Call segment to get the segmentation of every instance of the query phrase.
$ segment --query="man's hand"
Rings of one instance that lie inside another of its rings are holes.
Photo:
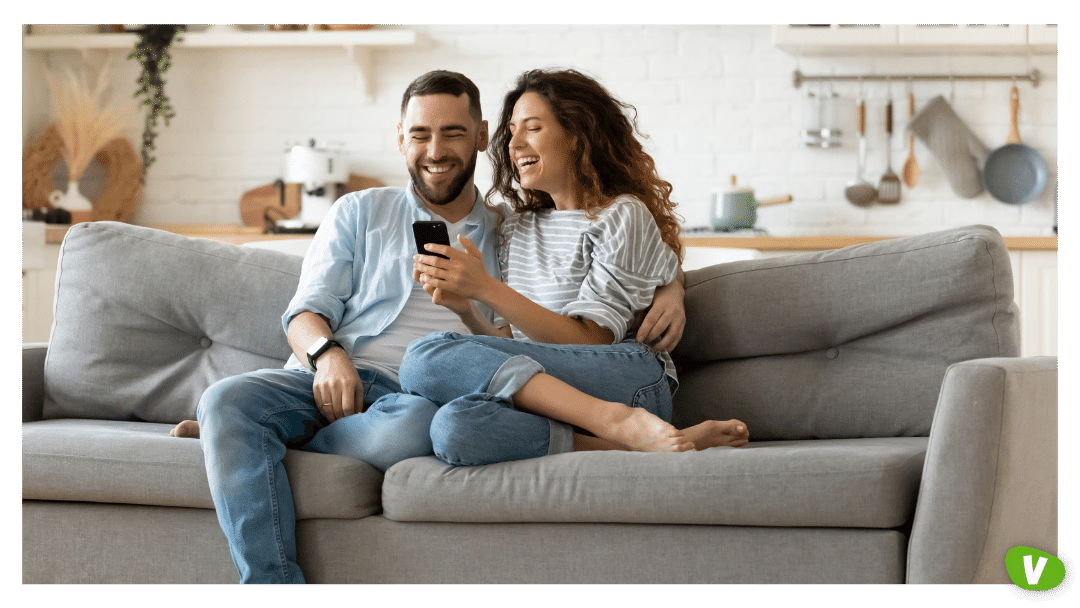
[[[313,387],[315,403],[318,409],[329,422],[364,411],[364,388],[356,369],[347,353],[340,348],[334,347],[319,357]]]
[[[677,279],[668,284],[656,289],[653,302],[644,318],[640,324],[635,338],[639,341],[649,345],[657,351],[670,352],[680,342],[686,323],[684,303],[684,289],[681,280]]]

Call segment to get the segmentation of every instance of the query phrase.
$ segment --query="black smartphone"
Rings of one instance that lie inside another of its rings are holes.
[[[446,259],[450,259],[446,256],[429,251],[423,247],[428,243],[435,243],[449,246],[450,242],[448,233],[445,222],[439,221],[414,221],[413,226],[414,236],[418,253],[425,255],[432,255]]]

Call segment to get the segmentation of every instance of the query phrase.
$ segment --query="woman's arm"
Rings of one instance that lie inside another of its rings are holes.
[[[420,281],[426,293],[430,295],[434,304],[446,307],[457,314],[465,326],[473,335],[486,335],[502,337],[513,337],[509,326],[496,327],[491,321],[476,308],[472,301],[449,291],[439,288],[436,281],[414,269],[414,278]]]
[[[470,240],[459,236],[459,241],[465,248],[464,252],[445,245],[428,244],[429,251],[447,256],[447,260],[431,256],[416,256],[415,273],[425,275],[432,287],[469,299],[482,302],[531,339],[538,342],[561,344],[611,344],[614,340],[613,332],[591,320],[566,316],[544,308],[488,274],[483,265],[482,254]]]
[[[636,338],[640,342],[651,345],[655,350],[670,352],[680,342],[686,323],[684,302],[685,290],[685,273],[679,269],[675,280],[656,289],[652,305],[648,309],[638,327]]]

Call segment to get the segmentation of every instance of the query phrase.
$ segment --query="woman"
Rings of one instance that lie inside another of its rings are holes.
[[[456,312],[474,336],[438,332],[411,344],[399,369],[402,388],[442,405],[431,426],[436,455],[450,464],[473,465],[587,449],[624,449],[646,451],[685,451],[725,445],[740,446],[747,442],[746,426],[737,420],[709,421],[680,431],[670,424],[672,388],[677,385],[671,358],[627,337],[637,314],[651,303],[655,289],[675,279],[681,254],[670,184],[658,178],[654,163],[635,137],[635,124],[622,110],[633,108],[616,100],[596,81],[573,70],[555,71],[534,70],[523,74],[505,98],[501,117],[489,148],[495,172],[490,196],[497,192],[515,209],[502,225],[500,255],[505,283],[486,274],[479,251],[466,239],[458,238],[465,250],[429,244],[428,251],[449,257],[417,256],[414,272],[434,301]],[[510,325],[498,327],[479,314],[472,300],[488,305]],[[573,433],[569,424],[592,433]]]

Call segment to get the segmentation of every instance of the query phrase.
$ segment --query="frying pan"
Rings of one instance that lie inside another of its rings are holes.
[[[1019,106],[1019,91],[1014,85],[1010,93],[1011,123],[1006,145],[996,149],[987,157],[984,167],[983,176],[985,188],[998,200],[1010,204],[1024,204],[1038,197],[1046,185],[1048,169],[1046,162],[1036,150],[1023,144],[1019,135],[1017,122]]]

